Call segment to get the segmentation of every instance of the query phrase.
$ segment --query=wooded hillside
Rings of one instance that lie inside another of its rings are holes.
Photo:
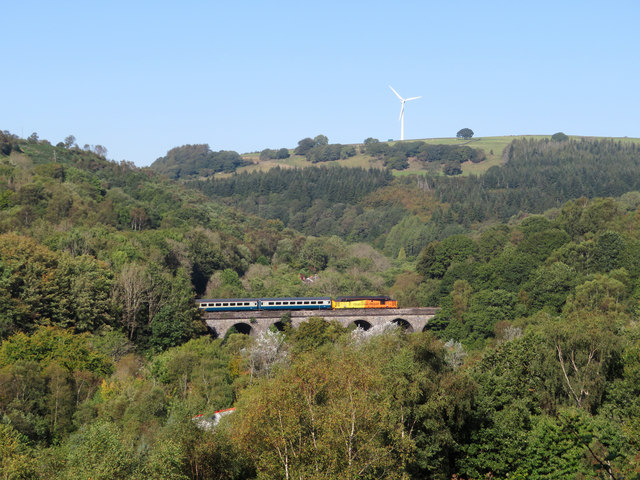
[[[176,182],[155,171],[105,160],[103,152],[2,133],[0,144],[0,471],[3,478],[205,479],[290,478],[636,478],[640,469],[640,355],[638,322],[640,293],[640,151],[635,144],[608,140],[514,140],[506,150],[505,163],[477,176],[453,177],[431,174],[394,177],[388,170],[321,166]],[[314,318],[300,326],[253,337],[231,332],[225,339],[212,339],[193,303],[196,297],[336,296],[390,294],[403,306],[439,306],[440,310],[425,332],[405,332],[392,325],[363,331]],[[191,417],[233,406],[237,409],[214,429],[203,428]],[[185,161],[193,176],[208,176],[214,166]],[[167,172],[183,169],[176,153]],[[429,153],[431,147],[402,145]],[[313,284],[300,280],[314,274]]]

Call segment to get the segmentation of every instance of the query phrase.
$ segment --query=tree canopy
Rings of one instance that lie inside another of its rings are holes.
[[[473,137],[474,133],[470,128],[464,128],[460,130],[459,130],[456,135],[457,138],[469,139]]]

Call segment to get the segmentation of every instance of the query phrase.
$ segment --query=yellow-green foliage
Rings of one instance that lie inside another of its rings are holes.
[[[68,330],[52,327],[40,327],[31,335],[20,332],[3,341],[0,347],[0,367],[11,365],[19,361],[30,361],[39,363],[42,369],[54,362],[70,371],[87,371],[102,376],[110,374],[114,368],[111,361],[93,349],[89,343],[87,334],[81,335],[75,334]]]

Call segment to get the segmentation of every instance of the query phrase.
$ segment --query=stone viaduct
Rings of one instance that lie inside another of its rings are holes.
[[[238,332],[251,335],[259,335],[266,332],[272,325],[281,330],[285,327],[283,321],[288,320],[289,314],[291,324],[294,328],[312,317],[321,317],[328,321],[337,320],[344,328],[353,325],[365,329],[391,322],[395,323],[409,332],[419,332],[425,329],[430,319],[434,316],[438,309],[431,307],[423,308],[385,309],[350,309],[328,310],[302,310],[276,311],[270,310],[223,312],[203,312],[203,316],[209,328],[215,336],[223,338],[230,328],[234,327]]]

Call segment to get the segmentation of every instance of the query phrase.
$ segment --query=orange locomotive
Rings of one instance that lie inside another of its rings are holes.
[[[397,301],[387,296],[342,296],[333,301],[332,302],[332,308],[335,309],[362,308],[374,308],[378,309],[383,308],[397,308]]]

